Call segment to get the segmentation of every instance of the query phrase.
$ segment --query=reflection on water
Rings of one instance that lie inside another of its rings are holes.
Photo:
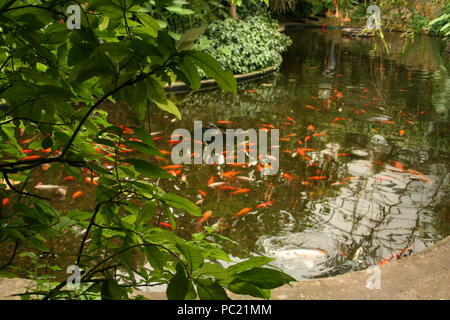
[[[387,58],[380,48],[372,52],[373,39],[342,39],[337,31],[303,30],[289,33],[294,42],[279,73],[242,85],[237,96],[218,91],[201,92],[179,97],[183,120],[177,121],[165,113],[153,110],[150,130],[155,133],[155,144],[162,150],[170,151],[171,145],[167,143],[173,130],[179,128],[193,129],[193,121],[202,121],[205,126],[221,121],[218,127],[239,129],[279,128],[280,132],[280,169],[278,175],[262,177],[257,164],[240,167],[225,165],[187,165],[177,174],[176,180],[160,182],[163,189],[183,195],[202,206],[203,211],[212,210],[212,216],[204,223],[218,226],[216,233],[230,238],[240,245],[211,236],[234,256],[240,258],[256,254],[264,254],[276,258],[274,264],[299,279],[327,276],[369,266],[408,246],[417,252],[450,234],[449,157],[448,149],[450,128],[448,114],[450,91],[449,65],[440,54],[441,40],[419,36],[416,42],[405,49],[398,34],[388,34],[387,38],[392,47],[393,55]],[[176,212],[179,227],[176,232],[187,238],[202,226],[197,220],[181,212]],[[84,186],[86,195],[75,203],[82,209],[89,211],[95,186]],[[123,124],[131,116],[115,107],[110,120]],[[63,173],[44,173],[48,184],[61,184]],[[59,200],[54,205],[62,211],[74,208],[75,202]],[[209,188],[208,183],[212,178],[217,182],[225,182],[227,188]],[[74,182],[64,182],[70,194],[81,187]],[[170,165],[169,155],[167,161],[153,160],[160,165]],[[250,189],[249,192],[233,194],[236,189]]]

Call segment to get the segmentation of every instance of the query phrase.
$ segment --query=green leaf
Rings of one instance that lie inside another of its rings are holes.
[[[199,279],[195,281],[198,293],[199,296],[201,300],[230,300],[225,291],[223,287],[217,282],[210,279]]]
[[[185,258],[188,264],[188,268],[190,272],[192,272],[198,270],[202,265],[204,261],[204,259],[202,255],[200,250],[192,246],[185,244],[179,241],[176,245],[177,247]]]
[[[121,161],[132,164],[135,169],[135,170],[149,178],[164,178],[171,179],[172,177],[171,175],[167,173],[168,172],[144,160],[138,159],[126,159]]]
[[[258,267],[247,271],[245,271],[235,275],[235,279],[240,281],[249,282],[260,288],[265,289],[273,289],[281,286],[290,282],[295,282],[296,280],[292,277],[280,271],[274,269],[262,268]]]
[[[68,53],[68,65],[71,66],[78,64],[80,62],[85,59],[88,59],[94,51],[96,47],[94,44],[88,43],[75,43],[70,49]]]
[[[155,246],[145,246],[144,249],[146,256],[147,260],[154,269],[158,270],[162,270],[165,266],[168,259],[168,254],[157,247]]]
[[[126,144],[127,146],[135,149],[146,154],[154,156],[163,156],[159,151],[159,150],[154,147],[147,145],[147,144],[136,141],[127,141]]]
[[[146,13],[135,13],[136,16],[142,24],[143,24],[144,28],[140,29],[147,33],[152,37],[156,37],[159,30],[161,29],[157,21],[151,17],[151,16]]]
[[[201,81],[200,76],[196,67],[188,61],[187,62],[185,59],[181,60],[179,64],[178,69],[180,73],[179,75],[181,79],[182,80],[194,90],[198,90],[201,86]]]
[[[50,137],[46,137],[42,142],[41,144],[42,148],[47,149],[52,147],[53,145],[53,139]]]
[[[180,261],[176,265],[176,272],[170,281],[167,288],[166,293],[168,300],[184,300],[188,292],[189,286],[189,281],[186,275],[185,270]]]
[[[219,63],[210,55],[206,53],[198,51],[190,51],[187,57],[193,63],[202,69],[206,74],[208,76],[215,79],[221,88],[234,94],[238,93],[237,92],[237,83],[231,71],[222,69]]]
[[[151,100],[155,101],[155,102],[163,104],[167,103],[167,97],[163,87],[160,82],[153,78],[154,77],[150,77],[145,80],[145,81],[147,93],[147,97]]]
[[[29,243],[34,247],[39,250],[45,252],[50,252],[49,248],[45,246],[42,240],[37,238],[38,237],[34,237],[32,238],[28,238],[27,241]]]
[[[138,226],[144,225],[155,213],[156,205],[154,202],[149,202],[144,205],[144,207],[138,212],[138,216],[135,223]]]
[[[106,43],[103,43],[99,46],[97,50],[100,52],[104,53],[106,52],[110,54],[115,57],[122,57],[130,55],[130,49],[125,45],[119,42],[110,42]]]
[[[182,35],[178,43],[177,48],[180,51],[193,49],[192,48],[194,45],[196,40],[201,36],[202,36],[205,31],[205,27],[200,27],[196,28],[193,28],[188,30],[183,34]]]
[[[251,283],[246,282],[242,281],[234,281],[228,285],[227,288],[232,292],[237,294],[248,295],[255,297],[266,299],[270,299],[270,290],[267,290],[259,288]]]
[[[226,269],[228,273],[233,274],[239,273],[248,270],[252,268],[259,267],[265,265],[270,262],[274,260],[273,258],[272,258],[260,256],[256,257],[253,257],[245,261],[235,264],[231,266]]]
[[[172,101],[168,100],[167,99],[165,103],[160,103],[156,101],[154,101],[159,108],[170,113],[175,115],[177,118],[181,120],[181,114],[179,110],[175,104]]]
[[[126,295],[123,289],[118,285],[116,280],[112,279],[109,279],[102,282],[101,290],[101,294],[102,300],[120,300],[124,299]]]
[[[189,15],[195,13],[195,12],[189,9],[184,8],[177,6],[169,6],[164,8],[170,12],[173,13],[180,15]]]
[[[185,211],[191,215],[200,217],[201,215],[202,217],[202,212],[200,208],[191,202],[187,199],[170,193],[166,193],[159,199],[162,201],[173,207],[185,210]]]
[[[229,275],[227,271],[221,265],[216,263],[207,262],[202,265],[202,266],[199,270],[199,274],[202,275],[208,275],[213,277],[216,279],[224,279],[230,276]]]

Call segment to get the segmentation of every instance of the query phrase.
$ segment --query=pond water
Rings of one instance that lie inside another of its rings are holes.
[[[207,192],[202,205],[203,211],[212,210],[213,214],[206,224],[220,224],[221,233],[239,244],[223,243],[226,249],[236,257],[263,254],[276,258],[274,264],[298,279],[328,276],[370,266],[403,249],[411,253],[419,251],[450,234],[449,211],[449,120],[450,84],[448,59],[441,55],[442,41],[429,37],[416,37],[414,44],[408,44],[395,33],[385,35],[393,53],[388,57],[380,45],[373,51],[374,39],[355,40],[342,38],[339,31],[319,30],[288,31],[295,43],[286,54],[280,72],[259,80],[240,85],[237,97],[216,90],[179,97],[183,117],[181,121],[171,122],[172,117],[162,115],[152,118],[152,131],[159,131],[167,138],[175,128],[193,129],[193,120],[202,121],[204,125],[216,123],[224,128],[276,128],[280,130],[280,167],[278,175],[262,177],[256,166],[245,167],[194,165],[186,165],[173,189],[195,201],[202,199],[197,190]],[[211,189],[206,185],[211,176],[229,186],[252,190],[241,194],[232,194],[232,190]],[[199,227],[195,220],[180,214],[181,225],[178,232],[187,237]],[[221,174],[228,171],[239,171],[234,178],[223,178]],[[249,213],[235,217],[243,208],[252,208]],[[167,144],[156,142],[162,149],[170,150]],[[256,208],[260,204],[274,201],[270,206]],[[236,176],[250,177],[253,181],[243,180]],[[313,177],[327,177],[318,180]]]
[[[211,238],[224,246],[225,250],[237,259],[263,254],[277,259],[272,263],[299,280],[329,276],[369,267],[397,252],[415,253],[450,235],[450,163],[449,142],[450,62],[442,53],[443,41],[429,37],[416,37],[415,42],[405,45],[406,40],[396,33],[386,35],[387,42],[391,45],[391,55],[386,55],[380,43],[374,50],[375,39],[344,39],[338,30],[312,30],[287,31],[295,43],[285,55],[281,70],[262,79],[240,84],[237,96],[216,90],[176,96],[183,116],[181,121],[166,113],[155,110],[149,122],[158,148],[169,152],[172,147],[167,141],[175,128],[193,129],[194,121],[201,121],[206,126],[213,124],[224,128],[245,129],[280,129],[279,172],[272,176],[261,176],[258,166],[202,165],[185,165],[172,181],[161,182],[161,186],[167,191],[182,195],[201,205],[203,211],[211,210],[213,215],[201,225],[197,219],[177,211],[178,225],[176,233],[186,238],[206,225],[218,225]],[[63,173],[50,175],[40,172],[33,181],[68,185],[68,195],[82,187],[86,195],[75,201],[58,200],[54,206],[63,211],[78,208],[85,210],[92,209],[92,195],[95,187],[62,181]],[[54,240],[53,246],[60,249],[59,255],[72,262],[73,258],[63,254],[77,248],[77,244]],[[110,119],[121,124],[130,116],[115,109]],[[208,188],[211,177],[217,182],[225,182],[228,188]],[[152,159],[161,166],[171,165],[169,154],[166,162]],[[246,192],[232,194],[237,189],[251,189]],[[248,213],[235,216],[245,208]],[[229,237],[233,242],[225,240],[219,236]]]

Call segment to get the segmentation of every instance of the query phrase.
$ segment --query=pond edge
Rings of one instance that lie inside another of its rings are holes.
[[[244,81],[258,79],[273,73],[279,69],[279,66],[271,66],[265,68],[248,73],[242,74],[235,74],[234,77],[238,83]],[[185,93],[193,91],[188,85],[181,81],[177,81],[171,85],[164,88],[167,93]],[[206,80],[201,80],[201,85],[199,89],[195,92],[208,90],[217,88],[218,86],[217,82],[213,79],[204,79]]]

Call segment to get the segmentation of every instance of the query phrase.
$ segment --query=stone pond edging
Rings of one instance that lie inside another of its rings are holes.
[[[290,286],[284,286],[273,290],[271,299],[276,300],[403,300],[407,299],[418,300],[450,300],[450,236],[434,245],[408,257],[381,266],[381,289],[366,289],[366,283],[369,276],[367,270],[347,273],[333,277],[294,283]],[[0,278],[0,299],[19,299],[11,295],[22,291],[31,281],[26,279],[16,278],[10,279]],[[150,299],[166,299],[165,292],[143,292],[136,289],[135,293]],[[254,298],[229,293],[230,297],[237,300]]]

